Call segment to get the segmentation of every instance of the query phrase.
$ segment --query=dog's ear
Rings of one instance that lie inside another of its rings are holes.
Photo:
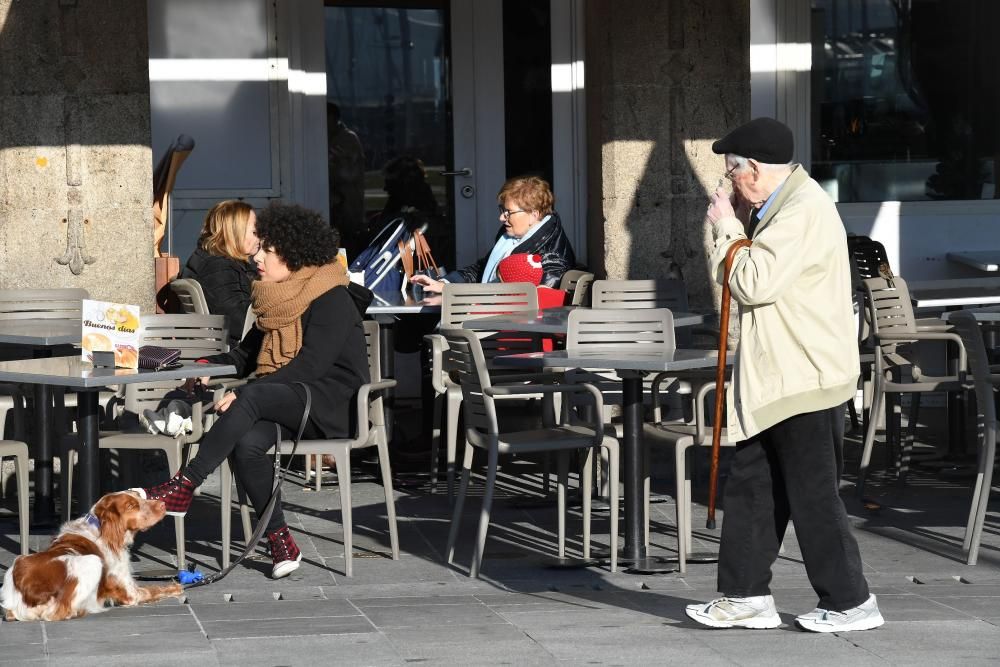
[[[101,524],[100,531],[102,539],[109,548],[115,551],[120,551],[125,547],[126,531],[124,518],[126,511],[125,504],[138,502],[126,494],[107,494],[94,506],[93,513],[99,519]]]

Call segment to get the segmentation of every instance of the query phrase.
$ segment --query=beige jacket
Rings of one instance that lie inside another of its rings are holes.
[[[833,202],[800,164],[795,166],[755,230],[751,246],[736,251],[730,281],[730,291],[739,308],[740,335],[733,374],[727,395],[729,438],[742,441],[792,416],[833,407],[853,398],[860,369],[852,302],[850,271],[845,229]],[[747,237],[742,222],[731,216],[714,224],[715,249],[710,260],[721,285],[726,253],[732,242]]]

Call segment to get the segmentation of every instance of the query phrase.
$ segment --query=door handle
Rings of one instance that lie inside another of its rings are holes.
[[[470,177],[472,174],[472,170],[469,168],[464,168],[459,170],[453,171],[444,171],[440,172],[440,176],[447,176],[456,177],[454,176]]]

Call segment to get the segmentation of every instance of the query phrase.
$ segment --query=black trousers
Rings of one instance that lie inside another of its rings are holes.
[[[843,465],[842,450],[845,404],[834,408],[794,416],[737,445],[724,495],[724,513],[718,571],[718,588],[724,595],[735,597],[770,595],[771,568],[777,557],[789,519],[793,522],[809,580],[819,597],[819,607],[833,611],[843,611],[859,605],[869,598],[868,586],[863,574],[859,549],[851,531],[845,507],[839,495],[839,481]]]
[[[234,471],[258,516],[262,514],[270,499],[274,477],[273,455],[267,452],[275,443],[277,435],[276,424],[281,427],[283,440],[293,438],[298,429],[305,407],[304,390],[299,386],[274,383],[250,383],[241,389],[238,397],[213,425],[201,441],[198,453],[184,469],[183,474],[198,485],[230,455]],[[286,523],[279,501],[267,525],[268,532],[282,528]],[[319,430],[310,419],[302,439],[322,437]]]

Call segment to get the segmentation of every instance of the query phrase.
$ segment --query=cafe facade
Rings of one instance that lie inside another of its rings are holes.
[[[768,114],[789,124],[796,135],[796,160],[803,163],[837,202],[848,231],[881,239],[897,271],[913,280],[981,275],[945,260],[948,250],[972,249],[997,236],[996,101],[1000,89],[985,50],[998,10],[986,0],[708,0],[700,3],[644,0],[424,0],[389,3],[310,0],[161,0],[97,3],[86,0],[38,5],[10,0],[2,4],[4,73],[5,127],[1,211],[10,248],[18,243],[36,256],[18,259],[8,249],[4,286],[86,286],[99,296],[126,261],[136,302],[151,307],[152,270],[144,265],[152,166],[180,133],[193,137],[196,147],[177,176],[165,249],[184,260],[194,247],[205,211],[220,198],[240,198],[260,207],[275,199],[298,202],[337,218],[338,180],[331,105],[336,105],[344,128],[356,135],[363,158],[363,225],[376,231],[386,199],[385,169],[401,156],[418,159],[437,206],[431,235],[438,263],[451,267],[470,262],[491,247],[497,226],[495,193],[506,177],[533,172],[551,181],[563,223],[581,261],[609,278],[683,275],[698,306],[714,301],[705,260],[709,240],[702,218],[706,196],[721,176],[722,164],[710,143],[749,117]],[[76,255],[79,273],[54,258]],[[18,48],[48,57],[17,58]]]

